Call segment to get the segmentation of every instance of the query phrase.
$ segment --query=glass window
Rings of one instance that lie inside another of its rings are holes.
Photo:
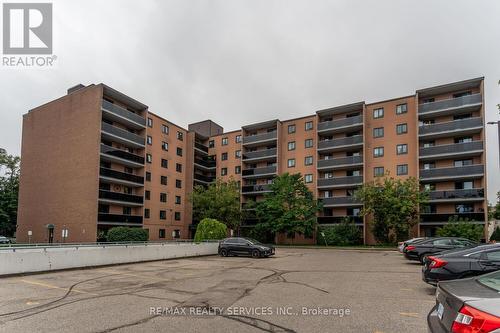
[[[147,126],[151,128],[152,126],[153,128],[153,119],[151,118],[147,118]]]
[[[178,140],[183,141],[183,133],[179,131],[177,131],[177,135],[176,136]]]
[[[227,137],[223,137],[222,139],[222,143],[223,147],[224,145],[228,145],[228,138]]]
[[[486,253],[486,256],[487,260],[495,261],[496,262],[500,262],[500,250],[495,250],[497,251],[491,251]]]
[[[313,156],[306,156],[305,159],[304,163],[306,166],[314,164],[313,163]]]
[[[293,125],[288,125],[288,133],[291,134],[296,132],[296,128],[295,124],[291,124]]]
[[[456,167],[469,166],[473,164],[473,160],[471,159],[467,159],[465,160],[455,160],[454,163],[454,167]]]
[[[151,173],[150,172],[146,172],[145,175],[146,181],[151,181]]]
[[[313,146],[313,139],[306,139],[305,142],[305,148],[312,148]]]
[[[295,159],[288,159],[288,163],[287,164],[289,168],[294,167],[295,167]]]
[[[407,175],[408,173],[408,166],[407,164],[403,164],[401,165],[397,165],[397,175]]]
[[[407,154],[408,152],[408,148],[407,144],[398,144],[397,147],[397,155]]]
[[[376,138],[383,137],[384,135],[384,128],[382,127],[378,127],[380,128],[374,128],[373,131],[373,137]]]
[[[146,162],[148,163],[152,163],[152,155],[148,153],[147,155],[146,153]]]
[[[148,135],[147,138],[147,143],[148,145],[152,145],[152,137]]]
[[[164,239],[165,237],[165,229],[159,229],[159,237],[160,239]]]
[[[161,167],[166,168],[168,168],[168,160],[164,159],[161,159]]]
[[[182,148],[178,147],[177,146],[176,153],[178,156],[182,156],[183,155],[183,151]]]
[[[161,177],[160,180],[161,185],[167,185],[167,176],[159,176]]]
[[[150,200],[150,192],[151,191],[147,190],[145,192],[145,200]]]
[[[144,210],[144,218],[150,218],[150,209],[146,208]]]
[[[405,102],[404,104],[400,104],[396,106],[396,114],[400,114],[407,113],[407,105]]]
[[[459,137],[461,138],[456,138],[454,139],[454,143],[466,143],[474,141],[472,137]]]
[[[221,154],[221,160],[224,161],[228,159],[228,154],[229,153],[225,152]]]
[[[160,202],[167,202],[167,194],[165,193],[160,193]]]
[[[227,174],[227,168],[221,168],[221,176],[226,176]]]
[[[304,182],[307,183],[312,183],[313,181],[313,175],[311,174],[305,174],[304,178]]]
[[[162,142],[162,150],[167,151],[168,151],[168,143],[166,142]]]
[[[236,159],[240,159],[241,157],[241,150],[236,150],[235,153],[235,157]]]
[[[376,177],[383,176],[384,174],[384,167],[375,167],[374,170],[374,176]]]
[[[176,163],[176,171],[178,172],[182,172],[182,164]]]
[[[437,239],[439,240],[435,240],[431,243],[433,243],[433,245],[451,245],[451,239]]]
[[[373,149],[373,156],[376,157],[380,157],[384,156],[384,147],[377,147]]]
[[[241,174],[241,166],[235,166],[235,174]]]
[[[383,118],[384,114],[384,109],[382,108],[378,108],[373,110],[373,118],[377,119],[378,118]]]
[[[181,213],[179,212],[175,212],[174,215],[174,219],[177,221],[181,220]]]
[[[235,140],[236,143],[240,143],[242,140],[242,136],[240,135],[236,135]]]
[[[307,121],[309,122],[305,122],[305,131],[308,131],[313,129],[313,122],[311,121]]]
[[[291,141],[293,142],[288,142],[288,149],[289,151],[294,150],[295,150],[295,141]]]
[[[215,144],[214,140],[209,140],[208,145],[209,148],[214,148]]]
[[[176,179],[176,188],[182,188],[182,181],[178,179]]]
[[[477,279],[478,282],[492,289],[500,292],[500,271],[496,271],[496,272],[484,275]]]
[[[162,125],[162,133],[167,134],[169,133],[169,127],[167,125],[163,124]]]
[[[181,196],[175,196],[175,204],[181,204]]]
[[[455,207],[455,212],[458,213],[469,213],[474,212],[474,205],[472,204],[456,204]]]
[[[164,210],[160,210],[160,218],[161,220],[165,220],[166,218],[166,211]]]
[[[397,124],[396,129],[397,134],[400,135],[398,134],[403,134],[407,133],[407,124],[405,123],[401,124]]]

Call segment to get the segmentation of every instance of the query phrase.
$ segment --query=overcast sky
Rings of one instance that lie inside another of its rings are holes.
[[[486,121],[499,120],[496,106],[500,100],[500,1],[399,1],[336,1],[281,1],[259,0],[191,1],[55,0],[54,5],[54,52],[58,57],[56,69],[0,69],[0,146],[15,154],[20,154],[22,115],[29,109],[63,95],[67,88],[76,84],[105,83],[148,105],[152,111],[182,126],[208,118],[217,122],[229,131],[251,123],[275,118],[286,119],[310,114],[319,109],[363,100],[368,103],[414,93],[417,89],[485,75]],[[488,125],[487,134],[489,201],[500,189],[500,178],[497,127]]]

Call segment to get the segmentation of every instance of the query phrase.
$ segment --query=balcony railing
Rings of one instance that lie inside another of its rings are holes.
[[[242,176],[245,177],[249,178],[267,175],[271,175],[276,174],[277,169],[276,166],[269,166],[267,167],[263,167],[251,169],[246,169],[242,171]]]
[[[363,217],[361,216],[318,216],[317,219],[318,224],[337,224],[341,223],[347,218],[352,221],[356,224],[359,225],[363,225]]]
[[[262,193],[266,192],[270,192],[270,186],[267,184],[263,184],[265,185],[248,185],[242,186],[242,193],[257,193],[262,192]]]
[[[463,201],[474,199],[480,199],[478,200],[484,199],[484,189],[459,189],[457,190],[433,191],[429,191],[429,201],[433,201],[460,200],[465,200]]]
[[[318,132],[333,131],[337,129],[339,129],[348,128],[352,126],[363,125],[363,119],[362,115],[358,115],[360,116],[349,117],[342,119],[327,121],[318,123],[317,128]]]
[[[344,176],[346,177],[324,178],[319,178],[317,182],[317,186],[320,187],[338,187],[342,186],[343,187],[350,186],[352,185],[354,187],[362,184],[363,182],[363,176]]]
[[[422,159],[422,157],[432,157],[442,155],[446,156],[447,155],[457,155],[469,153],[473,152],[482,151],[483,149],[483,141],[475,141],[471,142],[441,145],[429,147],[419,148],[419,155]]]
[[[114,170],[106,168],[101,167],[100,170],[100,176],[129,182],[134,183],[140,184],[144,184],[144,177],[131,174]]]
[[[363,164],[363,157],[361,156],[347,156],[349,157],[336,158],[319,160],[317,164],[317,168],[320,169],[325,169],[330,168],[332,169],[342,167],[350,166],[354,165]]]
[[[255,143],[264,142],[274,140],[278,139],[277,138],[277,131],[272,131],[270,132],[248,136],[243,137],[243,142],[242,140],[243,145]]]
[[[346,196],[344,197],[332,197],[322,198],[318,199],[324,204],[322,205],[326,207],[331,206],[357,206],[362,205],[361,201],[357,200],[353,197]]]
[[[481,94],[472,94],[474,95],[469,95],[450,99],[433,102],[429,103],[419,104],[418,111],[419,109],[419,114],[423,114],[435,112],[443,110],[455,109],[470,106],[479,105],[482,103],[482,99]]]
[[[424,169],[420,170],[420,177],[422,180],[441,179],[453,178],[462,177],[471,177],[484,175],[484,165],[469,165],[471,166],[453,167],[444,168]]]
[[[323,140],[318,142],[318,150],[323,150],[339,148],[344,147],[348,147],[354,145],[358,145],[363,143],[363,136],[361,135],[358,135],[354,136],[337,139],[327,140]]]
[[[243,153],[243,160],[249,160],[264,159],[277,156],[277,150],[276,148],[272,148],[270,149],[265,149],[256,151],[248,152]]]
[[[456,133],[456,132],[465,131],[473,129],[477,129],[482,128],[483,124],[481,117],[475,117],[471,118],[468,118],[446,122],[419,126],[419,136],[426,136],[436,134],[451,132]]]
[[[204,153],[208,153],[208,147],[198,142],[195,142],[194,144],[195,148],[196,148],[204,152]]]
[[[134,163],[141,164],[143,165],[145,160],[144,157],[130,153],[126,151],[113,147],[103,144],[101,144],[101,153],[117,158],[129,161]]]
[[[99,190],[99,199],[103,199],[113,201],[137,204],[143,205],[143,196],[122,193],[109,191],[101,190]]]
[[[199,165],[203,167],[208,169],[212,169],[216,167],[216,161],[212,160],[197,158],[195,156],[194,163]]]
[[[123,108],[105,100],[103,100],[102,103],[102,109],[115,115],[122,119],[126,119],[127,121],[131,121],[142,126],[143,127],[145,127],[146,122],[145,118],[124,108]]]
[[[98,215],[98,222],[106,222],[116,224],[122,223],[123,224],[142,224],[143,222],[143,218],[142,216],[132,215],[114,214],[100,213]]]
[[[447,214],[439,213],[430,213],[428,214],[424,213],[420,214],[420,223],[423,224],[428,223],[426,224],[437,223],[445,223],[449,221],[449,219],[455,216],[460,219],[467,219],[471,221],[484,222],[485,218],[485,214],[481,212],[474,212],[470,213],[445,213]]]
[[[106,123],[102,123],[101,130],[106,133],[110,134],[112,136],[120,138],[125,140],[135,145],[141,146],[144,147],[145,142],[144,138],[138,135],[122,129],[111,125]]]
[[[199,174],[194,174],[194,179],[201,182],[206,183],[210,183],[214,181],[214,177],[207,176]]]

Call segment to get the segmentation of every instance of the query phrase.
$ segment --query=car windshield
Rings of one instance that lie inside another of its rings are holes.
[[[499,292],[500,292],[500,271],[498,271],[493,273],[485,275],[477,279],[478,282],[485,286],[493,289]]]
[[[245,240],[246,240],[253,244],[261,244],[260,242],[254,239],[250,238],[245,238]]]

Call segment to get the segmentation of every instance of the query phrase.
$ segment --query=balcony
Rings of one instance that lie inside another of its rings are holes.
[[[363,204],[359,201],[357,200],[353,197],[346,196],[344,197],[330,197],[320,198],[319,200],[323,203],[323,207],[343,207],[358,206],[362,206]]]
[[[199,174],[194,174],[194,180],[207,185],[213,182],[215,177],[207,176]]]
[[[444,100],[438,101],[430,103],[419,104],[418,109],[419,118],[423,119],[452,114],[465,113],[473,111],[479,110],[482,104],[482,98],[481,94],[475,94]]]
[[[272,131],[270,132],[248,136],[243,137],[242,144],[248,146],[255,146],[268,143],[274,143],[277,139],[277,131]]]
[[[480,133],[483,128],[483,120],[479,117],[475,117],[471,118],[468,118],[446,122],[432,124],[419,126],[419,139],[431,139],[443,137],[449,137],[459,135],[469,135],[473,134]]]
[[[317,147],[318,152],[324,153],[344,150],[348,151],[359,150],[363,145],[363,135],[357,135],[355,136],[347,137],[343,138],[328,140],[323,140],[318,142],[318,149]]]
[[[99,200],[100,202],[117,204],[125,206],[143,206],[143,196],[122,193],[102,190],[99,190]]]
[[[133,225],[142,225],[143,221],[143,217],[142,216],[130,215],[114,214],[100,213],[98,215],[98,223],[100,224]]]
[[[267,184],[263,185],[248,185],[242,186],[242,193],[246,195],[257,195],[269,192],[271,192],[270,188],[271,187]]]
[[[422,169],[420,171],[420,180],[424,182],[443,181],[449,180],[464,179],[469,179],[480,178],[484,176],[484,165],[469,165],[471,166],[453,167],[444,168]]]
[[[125,165],[129,167],[136,168],[140,168],[144,166],[144,157],[134,154],[128,152],[120,149],[103,144],[102,143],[100,149],[101,155],[101,159],[105,161],[117,163]]]
[[[463,157],[469,157],[478,156],[483,153],[483,141],[475,141],[471,142],[441,145],[429,147],[421,148],[419,150],[419,156],[420,160],[434,160]]]
[[[348,218],[356,224],[362,226],[363,224],[363,217],[361,216],[318,216],[317,219],[318,224],[322,225],[337,224],[341,223],[345,220],[344,219]]]
[[[272,148],[270,149],[264,149],[255,151],[245,152],[243,153],[242,157],[243,161],[248,162],[254,162],[270,160],[275,160],[277,157],[277,148]]]
[[[107,140],[117,142],[122,144],[128,147],[135,148],[144,148],[145,144],[145,139],[137,134],[132,133],[128,131],[103,122],[101,126],[101,133],[103,138]]]
[[[459,201],[457,202],[476,201],[484,201],[484,189],[480,189],[459,189],[455,190],[435,191],[430,191],[428,201],[433,203],[440,202],[452,202]]]
[[[346,188],[355,187],[359,186],[363,184],[363,176],[344,176],[346,177],[323,178],[319,178],[317,182],[317,188]]]
[[[199,151],[204,154],[208,154],[208,147],[198,142],[195,142],[194,145],[195,149]]]
[[[103,99],[102,106],[103,118],[116,122],[121,123],[129,127],[136,129],[144,129],[146,122],[145,118],[122,107],[116,105]]]
[[[342,119],[320,122],[317,126],[317,130],[319,134],[326,134],[339,133],[345,131],[355,131],[363,128],[363,119],[362,115],[358,115],[360,116],[349,117]]]
[[[317,168],[318,170],[349,169],[356,168],[363,165],[363,156],[346,156],[348,157],[337,158],[325,159],[317,161]]]
[[[251,169],[246,169],[242,171],[242,177],[245,178],[264,178],[276,175],[277,170],[276,166],[269,166],[267,167],[263,167]]]
[[[216,168],[216,161],[212,160],[195,157],[194,159],[194,163],[197,167],[208,170],[212,170]]]
[[[100,167],[100,174],[99,179],[104,183],[112,183],[135,187],[142,187],[144,184],[144,177],[135,175],[106,168]]]
[[[460,219],[467,219],[471,221],[479,222],[480,223],[484,223],[485,219],[485,213],[479,212],[474,212],[470,213],[445,213],[447,214],[439,213],[432,213],[426,214],[424,213],[420,214],[420,225],[443,225],[448,223],[449,219],[456,216]]]

